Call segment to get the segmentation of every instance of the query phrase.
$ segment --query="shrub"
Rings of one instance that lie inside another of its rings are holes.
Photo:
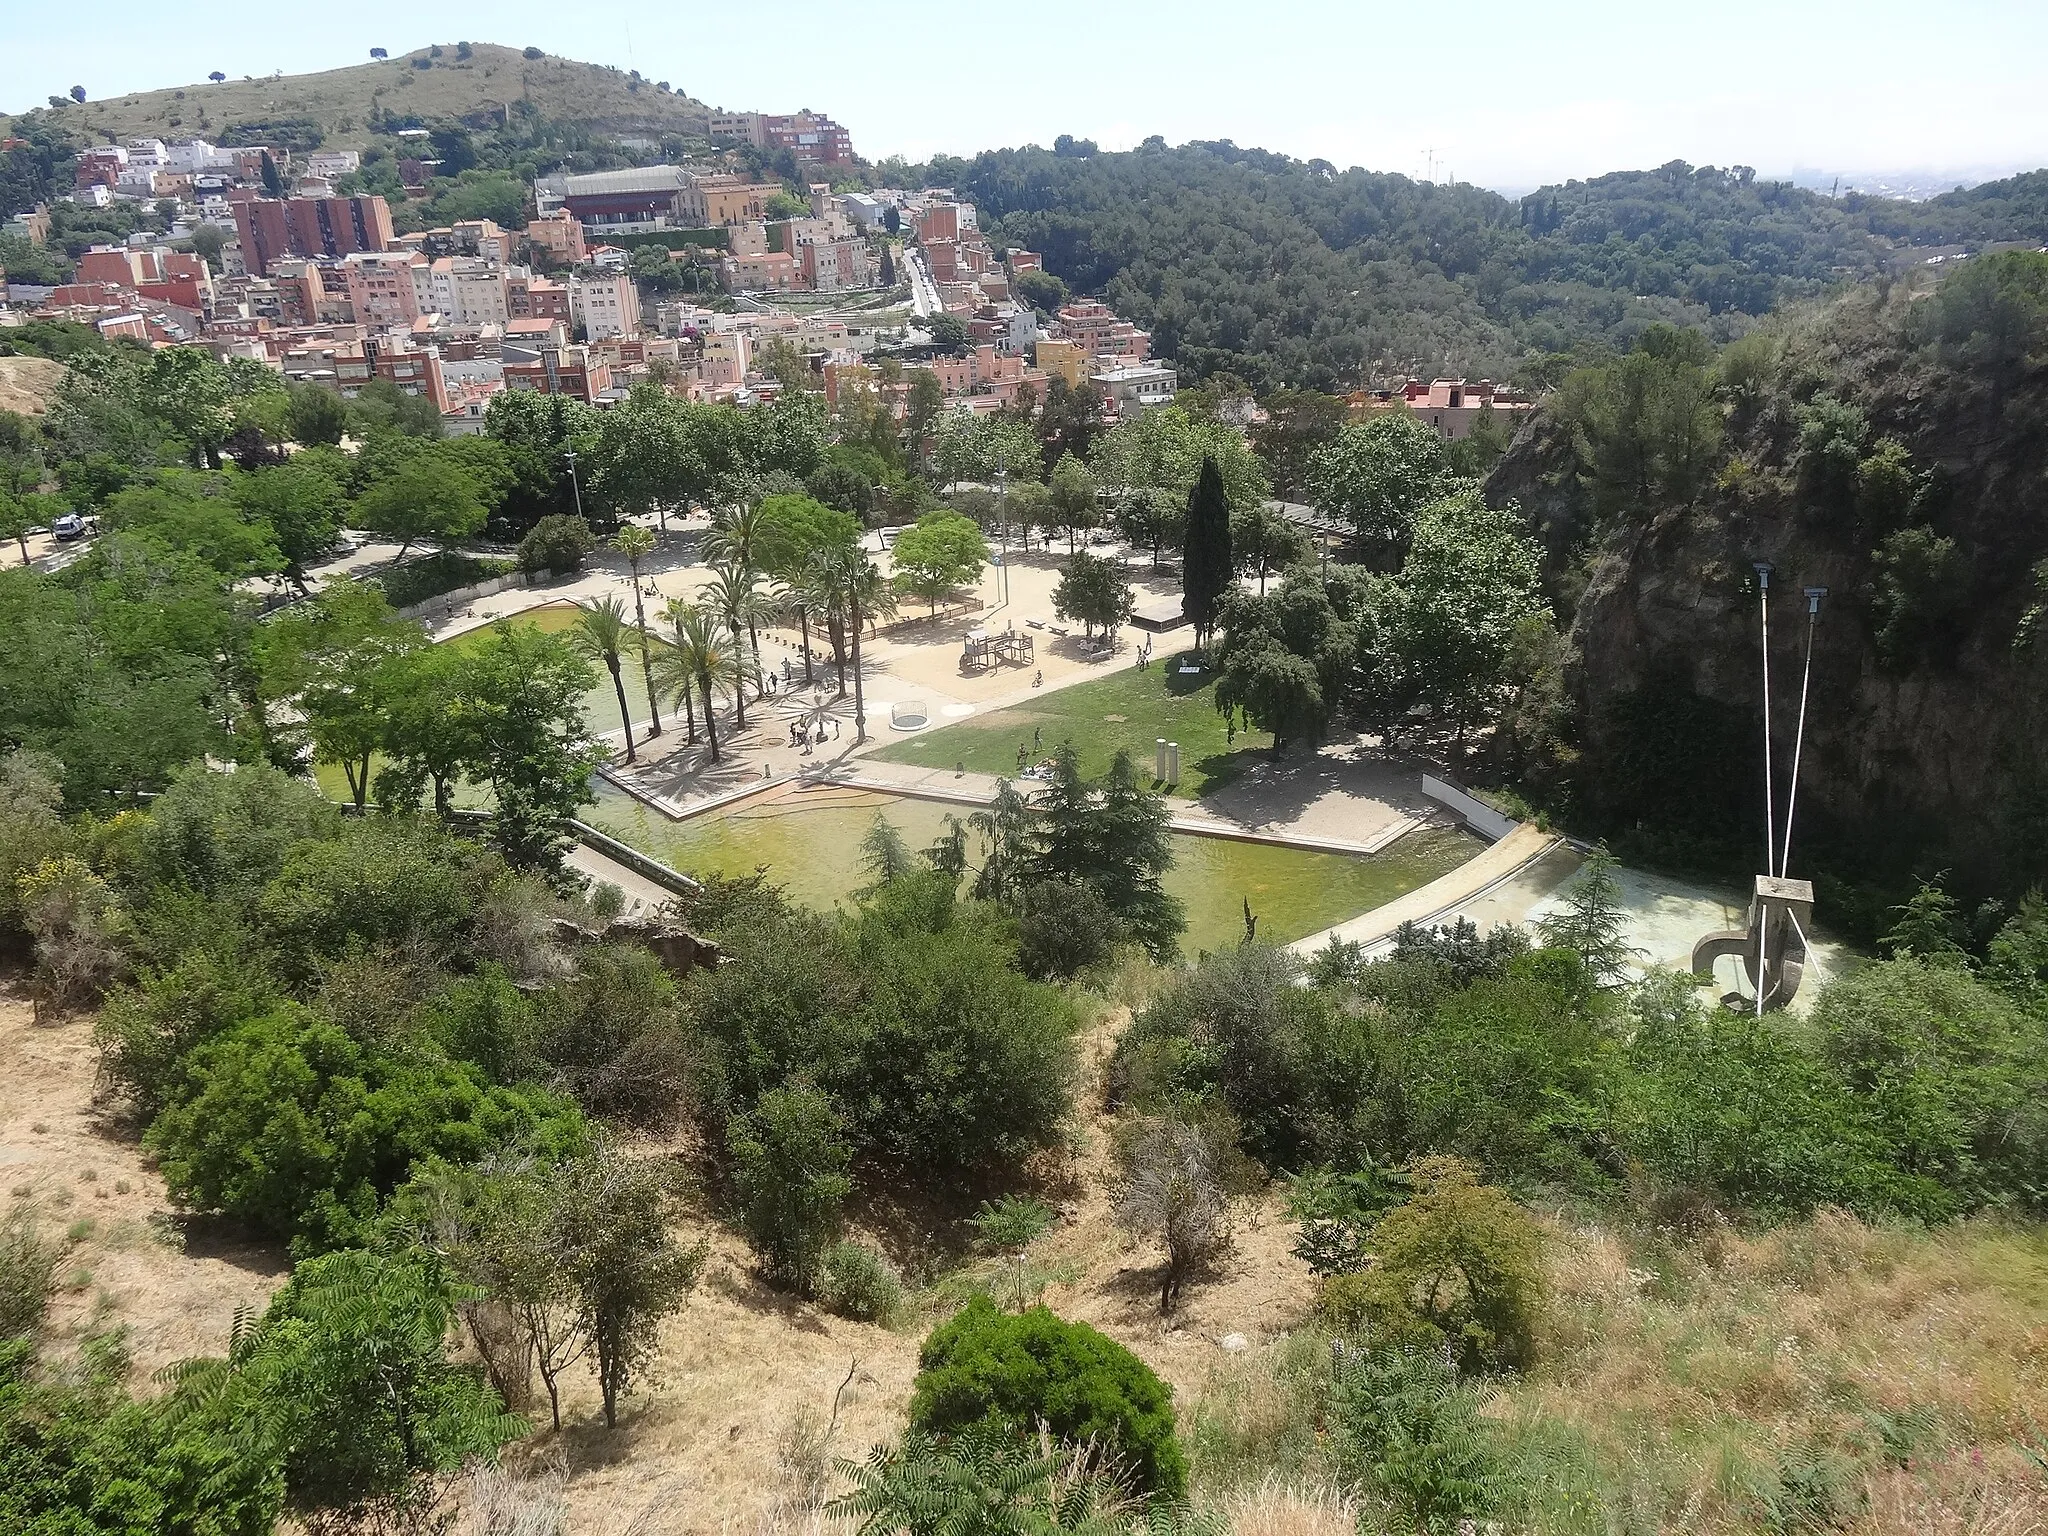
[[[579,570],[587,556],[596,546],[596,540],[586,520],[572,515],[552,514],[539,519],[519,543],[515,556],[518,568],[530,574],[546,571],[561,576]]]
[[[1041,980],[1064,980],[1107,959],[1127,931],[1093,885],[1078,881],[1055,879],[1028,885],[1021,894],[1018,917],[1019,964],[1028,976]]]
[[[675,983],[652,952],[637,946],[603,945],[580,952],[578,975],[539,995],[536,1006],[538,1054],[555,1069],[561,1083],[588,1111],[658,1131],[673,1127],[689,1107],[694,1051],[676,1013]]]
[[[977,1245],[988,1251],[1012,1251],[1024,1248],[1052,1224],[1055,1218],[1053,1210],[1043,1202],[1019,1196],[1003,1196],[993,1201],[984,1201],[968,1222],[975,1232]]]
[[[182,1059],[188,1051],[244,1019],[270,1011],[281,999],[262,966],[245,955],[210,947],[187,954],[169,969],[147,972],[134,984],[108,997],[93,1030],[102,1084],[126,1096],[145,1119],[161,1111],[182,1077]]]
[[[1110,1195],[1118,1225],[1134,1237],[1163,1247],[1166,1256],[1160,1284],[1160,1312],[1171,1313],[1193,1272],[1229,1246],[1234,1164],[1238,1159],[1234,1131],[1225,1117],[1213,1113],[1196,1117],[1180,1113],[1144,1123],[1119,1140],[1120,1176]]]
[[[473,1162],[502,1147],[524,1148],[551,1159],[583,1149],[588,1133],[574,1105],[539,1088],[487,1087],[472,1066],[427,1058],[397,1058],[365,1049],[325,1019],[289,1003],[262,1017],[248,1020],[190,1052],[173,1101],[148,1130],[144,1144],[158,1155],[171,1196],[190,1208],[227,1215],[314,1252],[353,1240],[416,1161],[434,1156],[458,1163]]]
[[[874,1249],[858,1242],[842,1241],[829,1246],[819,1259],[816,1287],[819,1300],[830,1310],[849,1319],[887,1324],[900,1314],[905,1300],[902,1283],[883,1255]]]
[[[850,1155],[843,1136],[843,1122],[831,1099],[814,1087],[802,1083],[765,1092],[753,1111],[736,1119],[728,1129],[728,1144],[744,1230],[771,1281],[805,1292],[814,1282],[820,1257],[838,1234],[842,1206],[852,1187],[846,1173]]]
[[[393,609],[404,609],[461,589],[500,577],[524,568],[511,561],[470,555],[454,551],[438,551],[380,573],[376,579]]]
[[[1001,1313],[985,1298],[977,1297],[952,1319],[934,1330],[924,1345],[910,1409],[911,1428],[953,1436],[977,1425],[994,1425],[1025,1435],[1042,1423],[1054,1437],[1069,1444],[1093,1446],[1135,1490],[1178,1497],[1186,1483],[1186,1462],[1175,1435],[1170,1391],[1133,1353],[1084,1324],[1065,1322],[1040,1305],[1016,1316]]]
[[[337,957],[359,947],[400,944],[422,957],[442,958],[460,949],[468,936],[478,897],[494,875],[493,866],[479,849],[428,818],[400,815],[350,819],[334,840],[300,843],[257,903],[258,924],[277,943],[287,975],[310,975],[320,959]]]
[[[293,846],[303,840],[332,837],[340,817],[314,786],[261,764],[224,774],[197,763],[178,772],[151,806],[136,848],[133,873],[136,888],[186,888],[207,897],[246,905],[281,871]]]
[[[1539,1235],[1533,1221],[1501,1190],[1479,1183],[1470,1165],[1451,1157],[1429,1157],[1408,1166],[1417,1193],[1376,1222],[1366,1241],[1374,1262],[1364,1273],[1338,1276],[1324,1282],[1323,1309],[1335,1324],[1396,1344],[1449,1349],[1464,1370],[1518,1368],[1530,1359],[1541,1294]]]
[[[58,1245],[43,1238],[31,1213],[17,1205],[0,1218],[0,1341],[35,1337],[41,1330],[47,1305],[55,1285],[55,1273],[62,1251]]]
[[[1332,1423],[1339,1461],[1353,1477],[1374,1487],[1419,1531],[1446,1529],[1488,1515],[1500,1501],[1505,1481],[1476,1393],[1463,1382],[1450,1352],[1441,1347],[1380,1345],[1361,1349],[1338,1345],[1335,1354]]]

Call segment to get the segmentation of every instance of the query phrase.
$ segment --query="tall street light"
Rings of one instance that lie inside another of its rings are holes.
[[[580,484],[577,477],[576,468],[578,456],[573,449],[565,449],[564,455],[572,481],[572,490],[574,494],[576,514],[580,520],[583,516],[580,498]]]

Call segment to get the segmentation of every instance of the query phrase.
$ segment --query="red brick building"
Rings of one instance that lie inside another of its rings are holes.
[[[242,198],[232,202],[246,269],[252,274],[267,275],[271,262],[286,256],[338,258],[356,252],[380,252],[391,248],[394,236],[388,205],[380,195],[349,197],[269,199]]]

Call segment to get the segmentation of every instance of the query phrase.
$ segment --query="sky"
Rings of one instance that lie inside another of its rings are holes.
[[[0,110],[22,110],[80,83],[94,96],[197,82],[215,68],[234,76],[317,70],[459,38],[448,28],[478,27],[470,37],[633,69],[727,109],[826,111],[850,129],[857,152],[871,159],[1051,142],[1061,132],[1126,149],[1146,137],[1228,139],[1308,158],[1510,190],[1672,161],[1863,177],[1916,173],[1972,181],[2048,164],[2048,0],[1709,0],[1679,7],[1650,0],[1464,0],[1402,5],[1353,0],[1038,1],[1022,6],[877,0],[696,0],[652,5],[611,0],[514,0],[455,11],[406,0],[352,0],[345,6],[120,0],[0,0]]]

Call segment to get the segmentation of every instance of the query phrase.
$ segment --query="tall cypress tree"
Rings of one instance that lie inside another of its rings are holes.
[[[1221,602],[1233,578],[1228,503],[1218,464],[1212,455],[1206,456],[1189,500],[1183,567],[1184,611],[1195,627],[1197,647],[1204,647],[1213,631]]]

